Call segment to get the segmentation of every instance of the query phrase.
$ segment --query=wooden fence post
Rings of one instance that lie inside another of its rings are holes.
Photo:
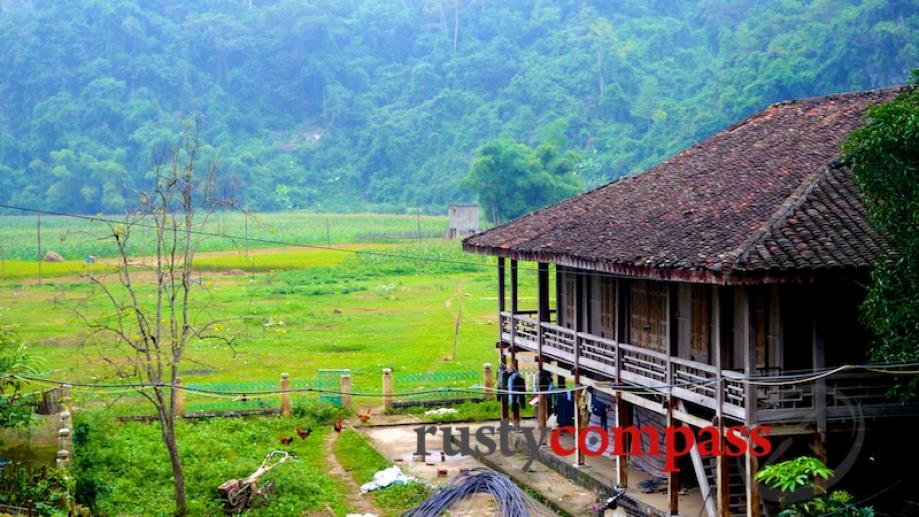
[[[393,404],[392,393],[393,384],[392,381],[392,370],[389,368],[383,368],[383,405],[384,411],[392,409]]]
[[[281,374],[280,387],[281,391],[280,398],[280,410],[281,416],[287,417],[291,415],[291,399],[289,390],[290,386],[289,375],[287,372]]]
[[[491,364],[486,362],[483,366],[483,384],[485,389],[484,398],[487,400],[495,400],[494,385],[494,376]]]
[[[342,374],[340,378],[341,403],[342,407],[347,409],[351,409],[352,404],[351,399],[351,374]]]
[[[180,417],[184,417],[185,407],[185,390],[180,388],[181,384],[181,379],[176,377],[175,382],[176,387],[175,398],[175,409],[176,415]]]

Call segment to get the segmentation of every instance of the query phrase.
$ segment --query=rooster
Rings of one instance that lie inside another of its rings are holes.
[[[283,435],[282,434],[279,438],[281,444],[286,445],[292,444],[293,438],[294,437],[290,437]]]
[[[368,408],[366,409],[358,412],[357,415],[361,422],[365,423],[371,418],[372,414],[372,408]]]
[[[340,414],[336,423],[335,423],[333,429],[334,427],[335,432],[339,433],[342,431],[343,425],[343,419],[341,415]]]
[[[310,426],[309,425],[305,431],[299,427],[298,426],[295,430],[296,434],[303,440],[304,440],[311,435],[312,430]]]

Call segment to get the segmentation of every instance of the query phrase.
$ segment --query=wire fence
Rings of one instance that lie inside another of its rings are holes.
[[[475,393],[459,393],[455,391],[450,391],[449,388],[466,388],[481,383],[482,375],[481,371],[467,370],[466,371],[434,372],[400,374],[394,375],[394,392],[398,394],[395,398],[395,402],[400,405],[422,404],[428,402],[442,402],[450,400],[459,400],[477,398]],[[417,391],[421,393],[411,393]]]
[[[482,370],[464,370],[440,372],[406,373],[393,373],[388,387],[381,375],[379,383],[368,382],[366,372],[347,369],[320,369],[311,377],[267,380],[183,383],[183,389],[177,391],[176,396],[180,398],[183,412],[188,415],[211,415],[279,412],[286,397],[292,408],[318,403],[330,404],[338,407],[348,406],[355,409],[384,406],[388,398],[395,406],[424,406],[484,398]],[[113,416],[122,417],[151,416],[152,407],[146,397],[154,395],[149,387],[142,392],[130,387],[119,389],[92,389],[85,387],[73,386],[73,399],[80,408],[102,407]],[[161,389],[164,397],[169,397],[169,387]]]

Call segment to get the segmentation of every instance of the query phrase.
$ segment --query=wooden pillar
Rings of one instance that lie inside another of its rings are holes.
[[[175,414],[179,417],[184,417],[185,407],[185,390],[180,388],[181,384],[181,378],[176,377],[175,382],[176,387],[174,397],[175,410]]]
[[[676,284],[668,286],[665,307],[665,313],[667,320],[665,335],[665,343],[667,343],[668,351],[666,362],[666,397],[665,401],[666,407],[666,424],[669,429],[679,425],[673,415],[675,400],[672,393],[673,375],[672,357],[677,354],[677,332],[673,331],[676,321]],[[679,478],[677,470],[667,473],[667,485],[670,515],[679,515]]]
[[[384,368],[383,371],[382,383],[383,391],[383,405],[384,411],[392,409],[393,405],[393,398],[392,394],[393,390],[392,371],[390,368]]]
[[[285,372],[281,374],[280,383],[280,410],[281,416],[287,417],[291,415],[291,399],[289,390],[290,386],[289,374]]]
[[[538,298],[538,315],[539,326],[538,330],[537,359],[537,387],[539,387],[543,374],[543,362],[544,328],[543,324],[549,322],[549,267],[548,263],[540,262],[538,265],[538,280],[537,284]],[[544,394],[538,395],[538,427],[543,430],[546,426],[548,415],[548,397]]]
[[[499,314],[506,310],[506,289],[505,282],[506,278],[505,267],[505,257],[499,257],[497,266],[498,284],[498,308]],[[501,330],[499,325],[499,341],[501,338]]]
[[[720,436],[723,441],[726,429],[723,410],[725,386],[722,372],[726,363],[726,352],[722,339],[722,312],[720,296],[721,288],[715,284],[712,288],[712,311],[711,318],[712,352],[716,370],[717,387],[716,392],[716,411],[715,422]],[[727,456],[722,454],[715,457],[716,467],[716,491],[718,515],[724,517],[730,517],[730,466]]]
[[[813,452],[815,456],[826,464],[826,430],[827,426],[826,415],[826,386],[825,379],[819,379],[813,384],[816,425],[814,436]],[[815,372],[825,368],[825,341],[822,326],[822,316],[818,310],[812,325],[812,358],[813,368]],[[818,477],[816,481],[815,495],[824,494],[826,487],[826,480]]]
[[[616,468],[617,486],[621,488],[628,487],[628,456],[627,452],[631,450],[630,433],[624,433],[621,435],[623,442],[622,444],[613,444],[625,454],[617,455],[616,462]],[[622,392],[617,392],[616,403],[616,428],[624,428],[632,425],[631,408],[628,403],[622,399]]]
[[[341,405],[343,408],[350,409],[352,406],[351,394],[352,386],[352,380],[350,374],[342,374],[340,377]]]
[[[487,400],[495,400],[494,385],[494,376],[491,363],[485,363],[483,366],[483,375],[484,397]]]
[[[679,516],[679,474],[676,470],[666,473],[667,478],[669,515],[674,516]],[[674,405],[674,399],[668,394],[665,404],[667,405],[666,416],[666,420],[668,428],[672,428],[680,424],[675,419],[673,415]]]
[[[518,300],[518,265],[517,260],[510,260],[511,272],[511,312],[515,314],[519,311]]]
[[[744,356],[744,371],[747,378],[756,377],[757,371],[756,343],[751,331],[749,294],[746,286],[736,286],[735,291],[735,328]],[[759,517],[761,509],[758,485],[755,479],[755,475],[758,469],[758,460],[752,453],[754,444],[748,439],[748,445],[745,457],[745,476],[747,517]],[[745,390],[745,423],[748,428],[756,425],[756,386],[747,384]]]
[[[582,465],[585,463],[584,456],[584,452],[580,446],[578,437],[580,437],[583,425],[581,413],[582,390],[580,388],[580,340],[579,336],[582,320],[580,307],[582,274],[579,272],[571,272],[575,274],[574,293],[570,298],[574,300],[573,307],[574,319],[574,386],[576,391],[574,392],[575,414],[575,443],[576,447],[575,464]]]

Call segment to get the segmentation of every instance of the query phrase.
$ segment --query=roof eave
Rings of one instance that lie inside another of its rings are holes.
[[[850,276],[859,279],[867,274],[867,268],[847,267],[838,267],[822,269],[810,269],[806,268],[761,270],[727,270],[717,271],[717,266],[712,268],[688,267],[658,267],[647,265],[625,264],[545,251],[538,251],[507,247],[496,247],[471,244],[468,239],[463,241],[463,249],[467,252],[507,258],[514,260],[551,263],[561,266],[600,272],[616,276],[630,278],[721,285],[755,285],[788,283],[792,284],[813,283],[829,277]]]

